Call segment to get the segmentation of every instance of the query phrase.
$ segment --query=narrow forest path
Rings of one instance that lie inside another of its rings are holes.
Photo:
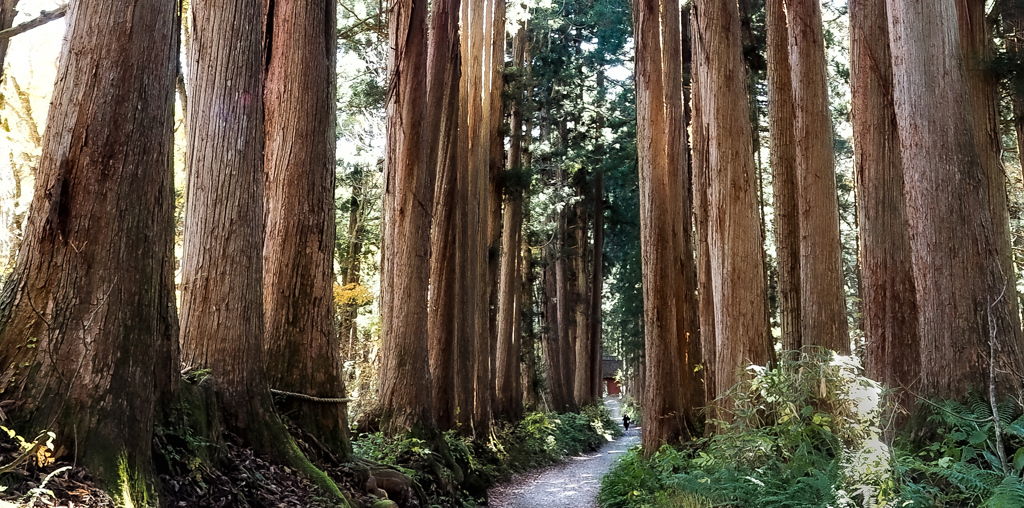
[[[598,508],[597,497],[601,479],[611,468],[614,462],[631,447],[639,443],[639,427],[631,427],[623,436],[607,444],[597,452],[569,458],[563,462],[545,469],[516,476],[506,483],[493,487],[489,492],[489,508],[552,508],[556,507],[577,508]],[[619,400],[615,397],[607,397],[604,402],[616,421],[621,421]]]

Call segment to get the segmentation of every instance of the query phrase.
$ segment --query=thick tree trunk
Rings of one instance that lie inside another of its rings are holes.
[[[766,365],[770,357],[770,342],[765,320],[764,282],[750,120],[747,108],[736,108],[735,104],[747,104],[741,45],[738,7],[734,3],[698,0],[694,57],[703,121],[707,123],[708,183],[708,242],[715,315],[715,347],[714,386],[719,394],[734,385],[747,364]],[[728,411],[719,411],[716,417],[728,420]]]
[[[108,489],[123,488],[121,472],[143,476],[151,474],[151,452],[154,424],[161,411],[173,404],[178,368],[177,320],[173,288],[173,98],[177,59],[179,18],[173,3],[139,0],[130,2],[72,2],[53,95],[26,233],[14,273],[6,280],[0,300],[0,358],[6,369],[0,377],[0,391],[15,404],[4,409],[21,432],[55,431],[57,454],[90,469]]]
[[[789,33],[785,10],[785,0],[767,0],[767,31],[770,164],[772,168],[776,256],[778,272],[778,296],[782,346],[784,350],[798,350],[802,346],[800,308],[800,241],[798,195],[796,173],[795,111],[789,55]]]
[[[796,181],[798,189],[797,201],[799,209],[800,247],[800,299],[801,345],[817,345],[848,355],[850,351],[841,259],[836,178],[828,97],[824,41],[820,0],[787,0],[786,4],[795,124]]]
[[[902,156],[921,339],[921,373],[918,394],[925,397],[963,397],[970,388],[988,387],[990,344],[998,354],[993,360],[999,373],[998,386],[1002,393],[1015,393],[1021,383],[1009,373],[1022,371],[1016,331],[1011,328],[1012,290],[1007,288],[1005,274],[1001,272],[985,175],[980,170],[982,162],[974,132],[954,1],[922,2],[907,0],[888,0],[890,41],[893,57],[894,95]]]
[[[684,152],[677,145],[681,140],[682,102],[680,74],[671,66],[681,66],[681,49],[671,47],[681,44],[678,0],[634,0],[634,35],[636,42],[636,73],[638,142],[640,183],[641,241],[643,272],[646,378],[650,385],[645,387],[643,448],[646,455],[653,454],[661,445],[685,439],[697,430],[691,416],[692,407],[686,407],[689,385],[681,384],[685,344],[690,338],[680,324],[685,322],[686,313],[694,314],[695,308],[687,308],[687,299],[677,299],[684,283],[681,227],[690,221],[684,220],[683,178],[685,166]],[[658,37],[664,28],[667,37]],[[696,307],[691,298],[688,305]]]
[[[283,0],[273,3],[267,19],[267,39],[271,42],[265,89],[265,115],[266,225],[263,252],[264,319],[266,328],[267,371],[272,388],[324,398],[345,398],[346,394],[339,349],[336,339],[333,301],[335,128],[334,111],[334,5],[331,1],[311,2]],[[287,397],[281,406],[295,422],[342,458],[351,453],[347,432],[347,412],[344,404],[311,402]]]
[[[432,109],[428,114],[428,167],[436,168],[435,196],[431,234],[430,307],[428,318],[429,352],[432,386],[432,398],[439,429],[446,430],[453,428],[458,407],[454,394],[456,389],[456,314],[458,305],[457,264],[458,249],[456,216],[459,189],[457,156],[459,136],[458,132],[460,55],[459,20],[460,0],[435,1],[432,8],[430,46],[428,60],[428,106]]]
[[[401,0],[392,5],[389,34],[389,74],[396,81],[388,99],[388,142],[385,165],[387,185],[385,192],[386,213],[382,275],[382,363],[379,381],[383,430],[392,435],[409,432],[415,435],[430,435],[437,429],[433,412],[427,342],[422,335],[427,318],[430,241],[429,231],[433,189],[433,169],[427,166],[427,140],[424,122],[426,107],[421,95],[426,87],[427,48],[426,3]]]
[[[560,384],[562,388],[562,406],[557,409],[561,411],[568,411],[575,410],[576,406],[574,396],[575,345],[571,334],[573,333],[570,313],[574,310],[570,288],[568,232],[568,218],[569,210],[564,206],[558,213],[555,269],[557,313],[557,330],[559,367],[557,374],[561,377]],[[559,180],[564,184],[564,177]]]
[[[917,305],[911,260],[911,250],[904,196],[904,185],[897,125],[893,101],[893,76],[885,0],[855,0],[850,4],[851,28],[851,64],[854,139],[863,291],[862,299],[866,345],[865,364],[867,375],[894,388],[914,389],[920,366]],[[912,401],[904,391],[895,401],[905,406]]]
[[[961,45],[976,139],[989,197],[989,204],[995,238],[995,244],[1010,307],[1009,314],[1011,328],[1018,341],[1021,336],[1015,270],[1013,258],[1007,199],[1006,177],[1001,159],[1002,147],[999,108],[999,80],[991,69],[993,55],[990,26],[985,15],[985,0],[958,0],[957,5]]]

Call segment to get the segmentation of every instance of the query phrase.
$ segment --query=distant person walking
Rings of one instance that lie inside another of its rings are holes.
[[[624,430],[628,431],[630,424],[630,419],[628,415],[623,415],[623,422]]]

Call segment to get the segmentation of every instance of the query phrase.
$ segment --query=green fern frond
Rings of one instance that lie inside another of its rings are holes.
[[[987,500],[983,506],[990,508],[1016,508],[1024,506],[1024,485],[1022,485],[1021,480],[1015,476],[1007,476],[1002,481],[994,490],[993,495]]]

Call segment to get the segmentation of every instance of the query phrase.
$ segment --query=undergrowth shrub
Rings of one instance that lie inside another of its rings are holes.
[[[892,447],[880,442],[881,390],[878,384],[861,376],[859,367],[852,359],[816,351],[784,354],[778,369],[749,368],[750,377],[723,395],[734,405],[732,422],[715,422],[719,430],[715,436],[694,441],[679,448],[664,447],[646,460],[638,448],[630,451],[603,480],[598,500],[605,508],[730,506],[735,507],[982,507],[995,508],[1024,507],[1024,417],[1016,403],[1009,401],[997,405],[1005,463],[1000,459],[991,404],[985,396],[973,392],[963,401],[923,401],[917,408],[918,421],[927,422],[897,436]]]
[[[731,409],[732,420],[711,422],[719,431],[712,437],[698,440],[680,449],[665,446],[646,461],[635,448],[605,478],[599,495],[603,507],[699,506],[782,507],[855,506],[855,497],[870,497],[869,503],[885,503],[884,494],[858,488],[863,484],[877,484],[889,476],[887,448],[879,441],[880,385],[862,376],[855,360],[814,349],[783,354],[776,369],[750,366],[747,378],[721,396]]]

